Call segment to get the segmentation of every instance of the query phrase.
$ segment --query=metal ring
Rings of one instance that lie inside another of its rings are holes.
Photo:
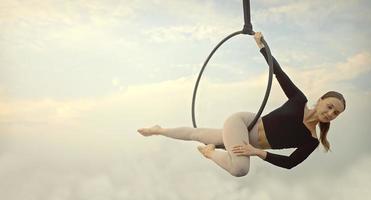
[[[203,73],[209,61],[219,47],[225,42],[229,39],[237,35],[242,34],[247,34],[243,29],[242,31],[238,31],[231,34],[226,37],[220,42],[216,45],[207,58],[202,67],[200,72],[199,73],[193,92],[192,105],[192,118],[193,128],[197,128],[195,113],[195,104],[197,91],[199,83],[201,79]],[[273,71],[273,59],[268,45],[264,39],[262,37],[262,43],[264,44],[266,53],[268,57],[269,73],[268,82],[264,98],[263,99],[262,103],[254,119],[250,124],[248,127],[248,131],[250,131],[254,126],[258,120],[263,111],[268,99],[270,92],[272,83]],[[223,144],[216,147],[219,148],[224,148]]]

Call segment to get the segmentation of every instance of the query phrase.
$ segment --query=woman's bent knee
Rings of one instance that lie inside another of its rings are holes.
[[[249,167],[234,167],[230,172],[230,174],[236,177],[241,177],[247,175],[249,171]]]
[[[226,118],[225,122],[224,123],[224,127],[226,124],[230,124],[232,121],[232,123],[236,121],[236,120],[239,121],[243,119],[243,114],[242,112],[239,112],[235,113]]]

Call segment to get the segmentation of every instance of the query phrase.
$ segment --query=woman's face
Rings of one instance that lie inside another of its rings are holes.
[[[342,101],[337,98],[331,97],[330,97],[323,99],[319,99],[316,108],[316,112],[318,116],[318,120],[321,122],[329,122],[333,120],[338,116],[344,111],[344,106],[342,102]]]

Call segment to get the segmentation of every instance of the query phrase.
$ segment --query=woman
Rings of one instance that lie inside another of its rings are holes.
[[[340,93],[332,91],[328,92],[318,99],[316,106],[310,110],[306,105],[307,98],[293,83],[281,68],[277,61],[273,58],[275,76],[288,99],[283,105],[275,110],[259,119],[250,132],[248,132],[247,127],[254,118],[255,114],[247,112],[242,112],[236,113],[226,119],[223,129],[197,128],[184,127],[174,128],[163,128],[157,125],[153,127],[139,129],[138,132],[145,136],[157,135],[161,135],[176,139],[198,141],[208,145],[198,147],[198,150],[207,158],[211,160],[234,176],[239,177],[248,174],[250,163],[250,156],[257,156],[270,163],[277,166],[289,169],[296,166],[305,160],[318,146],[320,141],[327,152],[331,148],[326,137],[330,126],[330,121],[332,121],[344,111],[346,105],[344,97]],[[265,149],[282,149],[285,148],[297,148],[290,156],[278,155],[263,150]],[[263,43],[261,42],[262,34],[258,31],[254,36],[260,51],[267,61],[267,56],[265,52]],[[226,150],[215,149],[215,145],[220,145],[224,144]],[[317,137],[316,128],[319,124],[320,132],[320,138]]]

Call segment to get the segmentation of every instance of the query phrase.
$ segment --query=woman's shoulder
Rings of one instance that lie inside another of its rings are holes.
[[[305,94],[300,90],[299,90],[296,95],[297,99],[299,99],[302,103],[306,103],[308,100]]]

